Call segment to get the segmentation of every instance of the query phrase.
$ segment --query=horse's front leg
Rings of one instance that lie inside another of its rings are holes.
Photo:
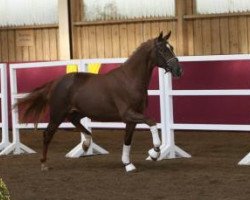
[[[122,161],[125,166],[125,168],[127,172],[131,172],[136,170],[136,167],[131,163],[130,158],[131,144],[134,131],[136,124],[134,123],[127,123],[126,126],[124,141],[122,155]]]
[[[124,115],[124,117],[125,121],[129,122],[138,123],[143,123],[147,124],[150,128],[150,129],[152,136],[154,148],[149,150],[148,153],[152,160],[157,160],[157,159],[160,155],[160,149],[161,141],[158,132],[157,127],[155,122],[149,118],[146,117],[142,114],[136,112],[132,110],[128,110]]]

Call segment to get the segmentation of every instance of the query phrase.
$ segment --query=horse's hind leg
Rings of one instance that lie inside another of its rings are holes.
[[[82,147],[85,152],[87,152],[89,147],[91,143],[92,135],[91,137],[91,132],[86,129],[80,122],[80,121],[83,117],[84,116],[79,113],[75,111],[75,112],[69,114],[68,117],[69,121],[81,132],[84,133],[85,140],[83,142]]]
[[[42,154],[43,156],[40,161],[41,161],[41,170],[43,171],[48,170],[48,167],[46,165],[47,157],[48,147],[57,129],[59,125],[58,123],[49,122],[49,123],[46,129],[43,133],[43,152]]]
[[[62,111],[59,113],[53,111],[55,110],[51,109],[50,117],[50,121],[47,127],[43,133],[43,156],[40,161],[41,161],[41,170],[43,171],[48,170],[48,167],[46,165],[47,157],[48,147],[56,131],[61,123],[62,123],[66,116],[65,111]]]

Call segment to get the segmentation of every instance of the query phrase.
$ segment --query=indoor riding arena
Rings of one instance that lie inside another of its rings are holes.
[[[244,0],[94,0],[0,0],[0,151],[0,200],[250,200],[250,195],[250,0]]]

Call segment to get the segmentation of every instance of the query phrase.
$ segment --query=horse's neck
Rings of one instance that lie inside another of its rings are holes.
[[[154,65],[153,61],[150,58],[151,51],[145,51],[143,52],[135,52],[124,64],[122,68],[123,68],[123,70],[126,74],[129,80],[133,83],[135,88],[142,89],[146,90],[147,89],[151,78]],[[139,54],[140,56],[137,55]]]

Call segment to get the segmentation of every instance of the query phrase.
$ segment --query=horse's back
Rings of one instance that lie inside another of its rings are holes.
[[[83,115],[98,121],[107,121],[120,120],[117,113],[117,109],[113,100],[110,93],[112,89],[111,90],[112,85],[109,80],[113,78],[108,75],[99,75],[80,72],[82,73],[73,73],[67,74],[57,80],[57,83],[54,89],[50,104],[52,109],[56,110],[60,110],[68,112],[73,111],[71,110],[77,111]]]

